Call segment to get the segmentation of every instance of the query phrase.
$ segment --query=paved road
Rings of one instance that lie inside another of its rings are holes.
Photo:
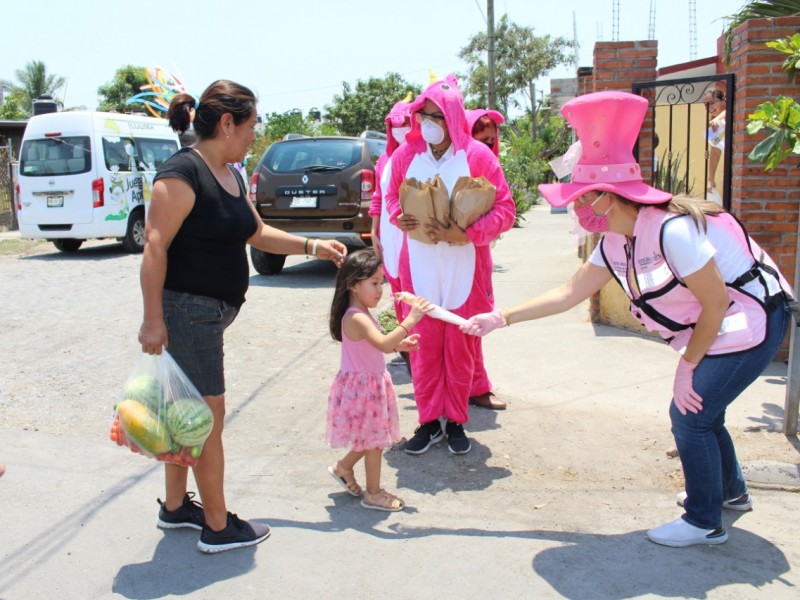
[[[248,301],[226,339],[229,408],[226,435],[228,497],[231,509],[246,518],[262,519],[273,527],[272,537],[260,546],[208,557],[195,551],[196,531],[162,532],[155,527],[156,502],[163,485],[160,465],[115,447],[107,438],[111,406],[136,357],[140,306],[137,278],[139,257],[125,254],[119,245],[96,243],[74,255],[47,253],[20,259],[0,257],[4,312],[0,335],[4,358],[0,367],[0,459],[9,469],[0,482],[0,599],[15,600],[42,598],[425,598],[439,595],[457,598],[797,598],[800,537],[797,494],[753,483],[757,509],[745,515],[725,515],[730,542],[714,548],[666,549],[646,541],[643,531],[680,515],[673,496],[681,488],[679,464],[666,456],[672,445],[664,395],[670,386],[675,356],[655,341],[588,323],[584,306],[548,320],[512,327],[485,339],[487,363],[498,392],[511,402],[505,413],[472,408],[469,430],[474,450],[464,457],[451,457],[442,444],[421,457],[388,452],[384,474],[386,487],[398,490],[409,506],[403,513],[389,514],[363,510],[330,479],[324,468],[337,457],[323,442],[327,388],[338,366],[338,349],[325,330],[334,268],[318,261],[292,257],[279,278],[252,277]],[[509,305],[562,281],[577,265],[567,217],[539,207],[529,213],[523,227],[509,232],[495,247],[497,296],[501,305]],[[774,472],[777,457],[790,478],[799,474],[798,445],[780,435],[786,367],[776,363],[731,409],[729,421],[749,472]],[[402,366],[393,362],[389,367],[397,385],[403,431],[409,436],[416,420],[412,386]]]

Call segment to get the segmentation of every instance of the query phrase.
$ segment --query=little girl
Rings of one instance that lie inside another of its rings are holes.
[[[387,511],[400,511],[406,506],[401,499],[381,488],[380,479],[382,452],[400,439],[398,412],[392,381],[386,368],[384,353],[417,350],[419,334],[409,334],[409,330],[433,307],[426,299],[417,298],[408,314],[394,331],[384,335],[368,309],[376,307],[381,299],[384,279],[381,261],[371,247],[348,255],[338,274],[330,313],[330,329],[332,338],[343,343],[340,368],[331,386],[328,404],[326,440],[333,448],[351,448],[348,453],[327,470],[352,496],[361,496],[362,490],[354,477],[354,466],[363,456],[366,473],[366,489],[361,504],[364,508]]]

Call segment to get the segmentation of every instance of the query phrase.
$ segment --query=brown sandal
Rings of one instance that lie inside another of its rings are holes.
[[[355,481],[353,469],[349,470],[342,469],[338,461],[333,466],[329,466],[327,470],[332,477],[351,495],[357,497],[362,494],[362,489],[359,484]]]
[[[383,488],[374,494],[365,491],[364,497],[361,501],[361,506],[368,509],[395,512],[403,510],[406,507],[404,501],[394,495],[387,492]]]

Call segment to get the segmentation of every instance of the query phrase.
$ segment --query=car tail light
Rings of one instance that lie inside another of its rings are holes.
[[[16,199],[17,209],[18,212],[21,211],[22,206],[21,203],[20,187],[18,183],[15,186]]]
[[[361,200],[371,200],[375,184],[375,176],[374,171],[366,169],[361,170]]]
[[[104,184],[102,178],[98,178],[92,181],[92,193],[93,207],[98,208],[104,206]]]
[[[256,204],[256,197],[258,178],[258,173],[254,173],[251,177],[250,182],[250,186],[249,195],[250,201],[254,204]]]

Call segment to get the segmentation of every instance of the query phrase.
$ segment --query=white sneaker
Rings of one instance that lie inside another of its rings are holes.
[[[746,492],[744,495],[738,498],[723,501],[722,508],[740,512],[746,512],[752,510],[753,498]],[[677,494],[676,499],[678,505],[683,507],[688,494],[684,491]]]
[[[681,517],[673,521],[648,531],[647,538],[655,543],[672,547],[684,547],[702,544],[712,545],[724,543],[728,538],[727,532],[721,528],[709,530],[696,527],[691,525]]]

